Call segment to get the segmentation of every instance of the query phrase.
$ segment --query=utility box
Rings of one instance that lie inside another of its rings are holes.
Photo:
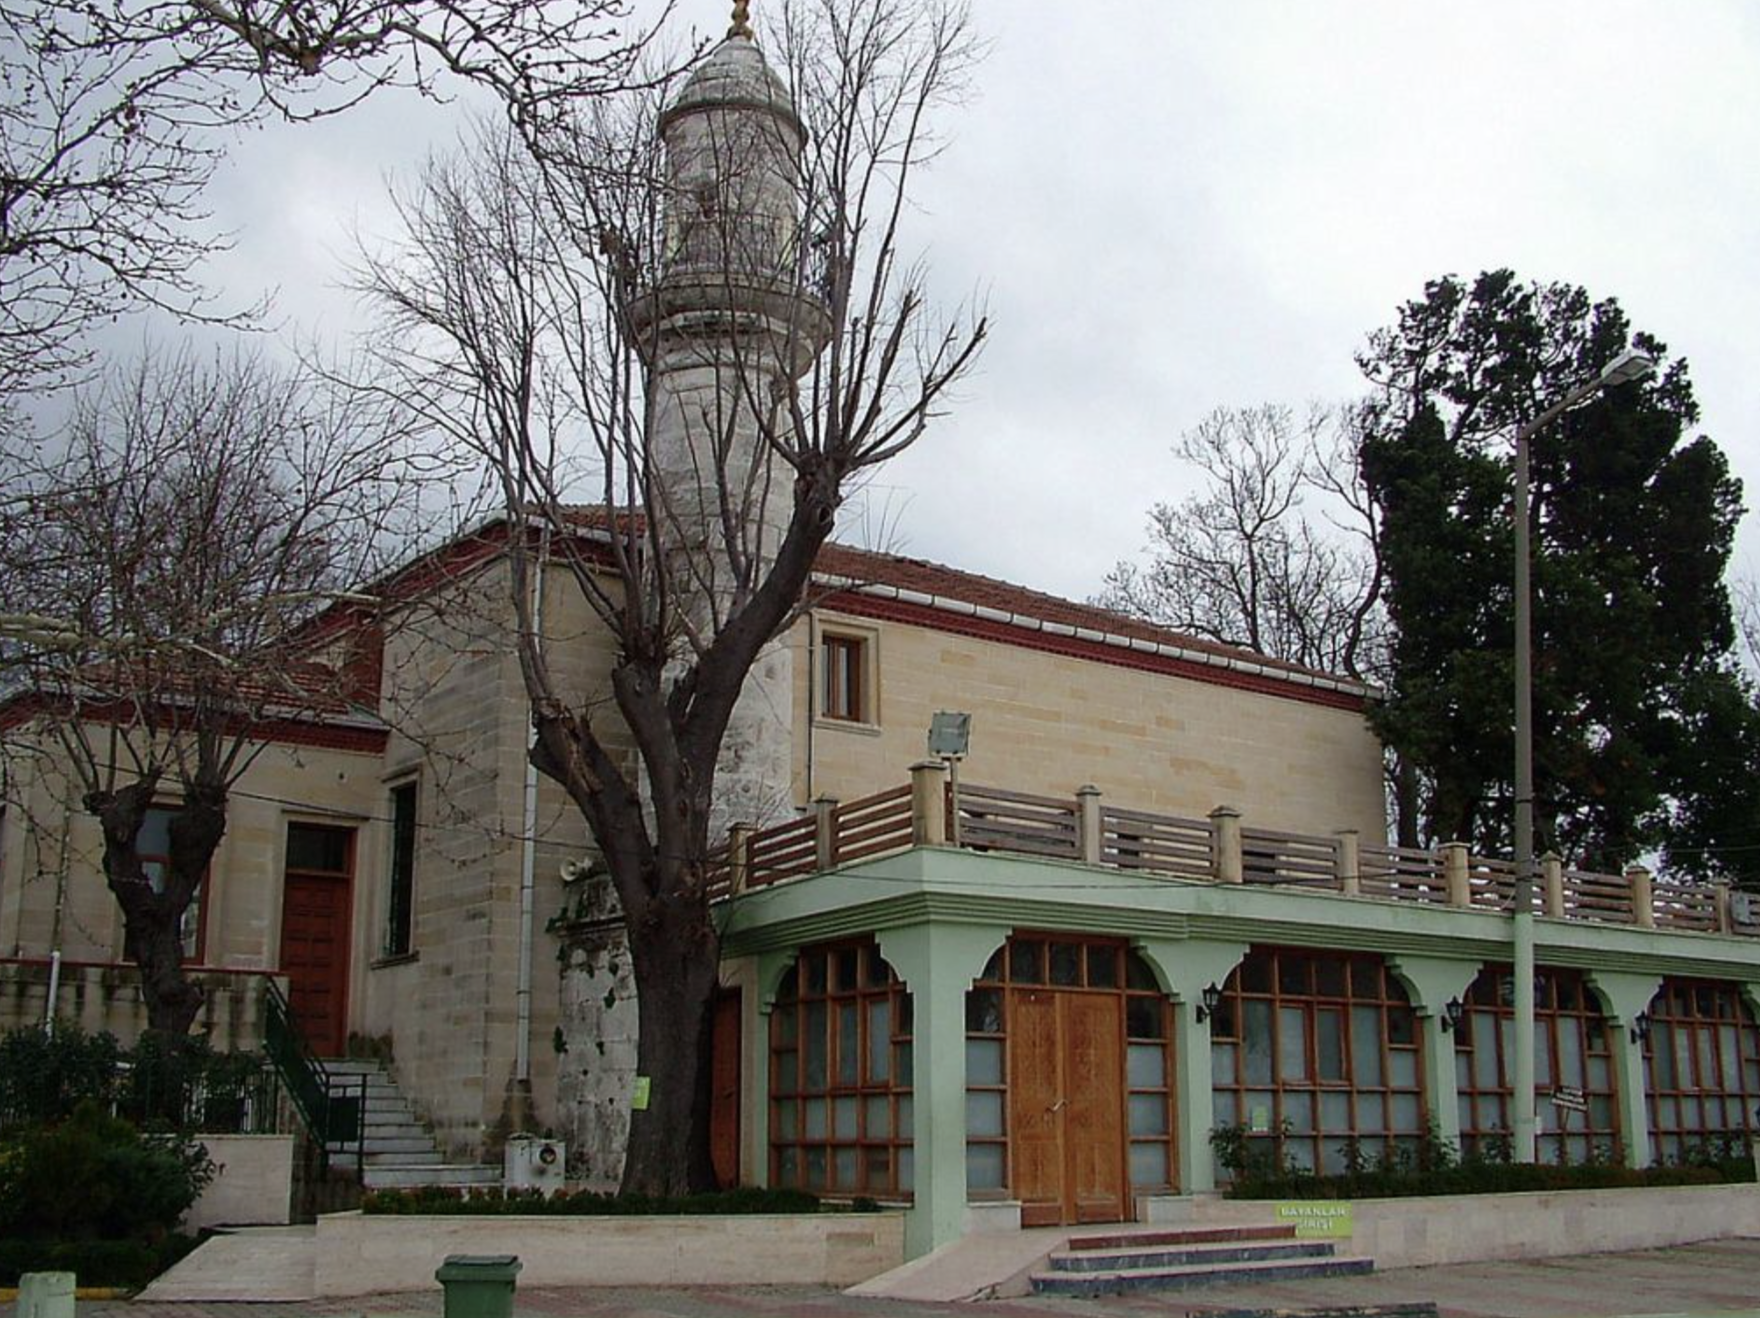
[[[443,1289],[444,1318],[511,1318],[516,1279],[522,1265],[516,1255],[449,1255],[435,1274]]]
[[[36,1272],[23,1274],[20,1278],[16,1312],[19,1318],[74,1318],[76,1307],[76,1275],[71,1272]]]
[[[562,1140],[526,1135],[516,1135],[509,1138],[504,1149],[504,1183],[508,1189],[538,1189],[548,1196],[564,1188],[566,1169],[566,1145]]]

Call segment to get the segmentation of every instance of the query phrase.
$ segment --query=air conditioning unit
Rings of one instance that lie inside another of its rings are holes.
[[[528,1135],[516,1135],[508,1139],[504,1151],[504,1183],[507,1189],[537,1189],[549,1196],[562,1189],[565,1183],[566,1145],[562,1140]]]

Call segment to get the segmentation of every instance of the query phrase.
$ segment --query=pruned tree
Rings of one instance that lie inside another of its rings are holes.
[[[762,696],[787,687],[786,655],[774,643],[802,607],[815,558],[853,481],[920,438],[984,341],[982,317],[931,317],[923,268],[902,250],[909,182],[936,146],[932,115],[959,91],[973,51],[964,8],[934,0],[787,0],[772,7],[765,42],[784,78],[772,73],[737,5],[734,30],[682,87],[590,108],[549,145],[542,169],[505,136],[481,135],[465,156],[434,164],[398,202],[407,231],[401,247],[366,259],[361,281],[383,307],[390,336],[380,389],[410,402],[431,426],[482,456],[507,525],[519,660],[535,723],[532,763],[564,788],[585,818],[618,895],[628,933],[639,1005],[638,1069],[652,1081],[648,1108],[633,1114],[623,1179],[629,1191],[674,1192],[709,1184],[707,1050],[720,938],[710,910],[711,849],[723,824],[762,798],[763,738],[788,735]],[[558,564],[594,619],[593,635],[570,642],[609,649],[609,691],[569,690],[532,605],[532,575],[544,561]]]
[[[24,748],[49,746],[102,831],[104,877],[122,912],[128,951],[138,964],[150,1029],[186,1034],[202,1002],[201,990],[183,974],[182,924],[226,829],[228,794],[265,744],[264,731],[278,723],[348,712],[358,679],[347,648],[318,649],[298,636],[301,624],[362,581],[387,544],[393,513],[411,500],[394,417],[368,415],[303,372],[277,370],[248,355],[208,360],[189,352],[147,355],[138,366],[80,394],[56,459],[33,467],[18,453],[9,455],[7,523],[0,551],[0,612],[9,618],[7,734]],[[143,863],[142,829],[155,809],[167,817],[166,862]]]
[[[1199,473],[1200,489],[1177,504],[1157,503],[1151,511],[1147,563],[1121,562],[1112,569],[1096,602],[1188,633],[1315,668],[1362,678],[1376,675],[1382,637],[1375,511],[1365,496],[1355,465],[1356,408],[1314,409],[1300,424],[1286,407],[1268,405],[1214,411],[1175,443],[1174,455]]]
[[[1533,440],[1534,606],[1537,822],[1542,842],[1581,864],[1612,869],[1657,844],[1684,818],[1716,819],[1727,837],[1731,812],[1713,804],[1728,755],[1710,755],[1696,769],[1692,728],[1717,719],[1734,631],[1723,575],[1740,511],[1740,487],[1713,441],[1690,433],[1700,419],[1684,359],[1668,359],[1662,342],[1633,330],[1619,305],[1564,284],[1530,284],[1500,270],[1469,280],[1434,280],[1359,356],[1375,394],[1362,441],[1362,466],[1383,519],[1381,540],[1395,640],[1390,691],[1376,718],[1383,735],[1423,771],[1425,840],[1467,840],[1489,849],[1503,846],[1511,813],[1511,438],[1515,429],[1633,345],[1663,363],[1653,380],[1612,387],[1552,424]]]
[[[90,361],[89,331],[121,312],[143,306],[166,307],[181,315],[238,314],[248,308],[213,304],[200,283],[199,266],[226,238],[209,224],[201,198],[238,126],[271,115],[303,120],[344,111],[383,87],[399,86],[433,94],[469,82],[499,95],[515,122],[535,134],[573,100],[622,84],[643,41],[620,28],[627,15],[623,0],[349,0],[271,6],[225,0],[105,0],[77,6],[42,0],[0,0],[0,413],[31,391],[62,384]]]

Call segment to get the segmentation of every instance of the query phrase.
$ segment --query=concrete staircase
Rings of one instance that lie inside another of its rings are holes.
[[[325,1062],[333,1094],[360,1095],[364,1084],[364,1138],[361,1150],[362,1188],[366,1190],[436,1186],[499,1186],[503,1180],[501,1167],[448,1162],[429,1131],[380,1062],[347,1060]],[[329,1144],[332,1163],[351,1166],[357,1151],[354,1142]]]
[[[1331,1240],[1296,1240],[1294,1225],[1198,1228],[1071,1237],[1064,1248],[1050,1253],[1047,1270],[1032,1273],[1031,1286],[1036,1293],[1089,1297],[1139,1290],[1186,1290],[1240,1281],[1280,1281],[1373,1272],[1372,1258],[1337,1255]]]

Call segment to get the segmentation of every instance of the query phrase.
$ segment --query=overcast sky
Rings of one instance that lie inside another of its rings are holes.
[[[951,414],[878,478],[876,494],[896,517],[890,548],[1080,598],[1095,591],[1110,564],[1141,549],[1148,506],[1180,495],[1190,479],[1168,456],[1170,441],[1216,406],[1343,399],[1358,387],[1352,352],[1429,278],[1508,265],[1527,278],[1570,281],[1621,301],[1633,321],[1690,359],[1705,422],[1760,504],[1760,312],[1760,7],[1738,0],[1675,4],[1501,0],[1449,5],[1398,0],[1079,0],[1065,5],[975,0],[977,27],[993,44],[969,102],[948,115],[952,146],[917,190],[936,290],[949,301],[985,291],[994,327],[988,354]],[[236,248],[213,267],[214,282],[240,301],[271,287],[286,323],[342,337],[361,313],[337,286],[353,226],[371,236],[389,224],[382,180],[452,140],[458,111],[385,96],[326,125],[258,130],[244,138],[212,198],[217,219],[236,233]],[[680,18],[715,32],[726,22],[722,0],[679,0]],[[1747,526],[1737,569],[1760,566],[1760,542]]]

